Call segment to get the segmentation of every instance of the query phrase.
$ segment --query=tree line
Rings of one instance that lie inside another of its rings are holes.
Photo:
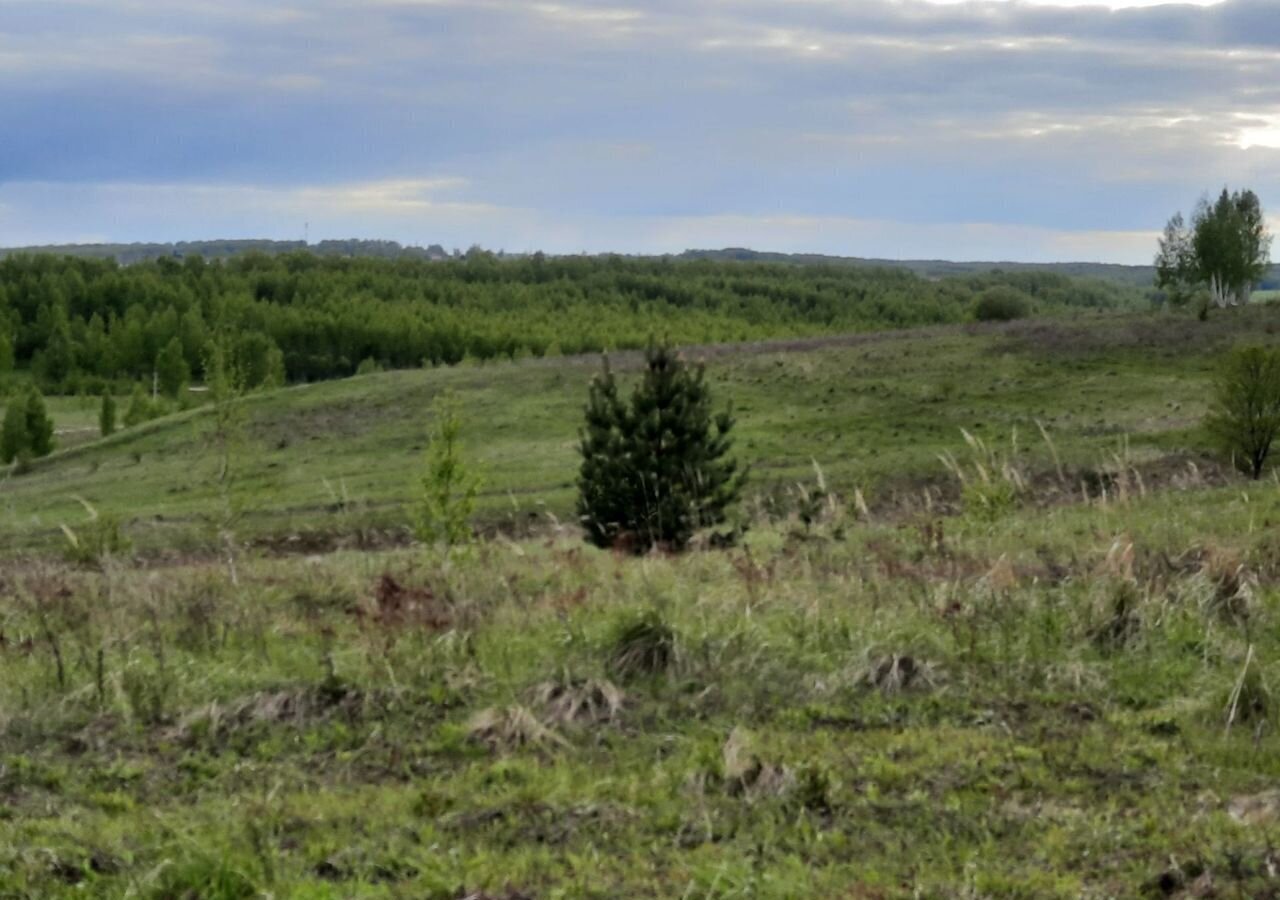
[[[642,348],[655,333],[674,343],[707,343],[958,322],[973,319],[977,299],[995,286],[1018,292],[1028,312],[1136,306],[1146,302],[1141,291],[1113,284],[1075,280],[1050,273],[992,273],[930,281],[900,270],[756,263],[610,257],[528,257],[504,260],[479,250],[449,261],[325,257],[306,252],[246,255],[222,261],[165,258],[124,266],[109,260],[19,254],[0,260],[0,370],[28,367],[46,393],[97,393],[107,387],[141,382],[173,397],[200,374],[212,336],[224,336],[247,386],[345,377],[361,370],[455,364],[469,357],[480,360]]]

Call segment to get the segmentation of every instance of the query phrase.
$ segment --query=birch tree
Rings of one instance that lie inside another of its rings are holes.
[[[1160,240],[1156,262],[1156,285],[1169,291],[1175,300],[1185,299],[1200,288],[1206,289],[1214,305],[1220,308],[1247,304],[1256,285],[1269,269],[1271,239],[1259,199],[1253,191],[1229,192],[1225,187],[1215,202],[1203,198],[1196,208],[1188,227],[1180,212],[1169,221]]]

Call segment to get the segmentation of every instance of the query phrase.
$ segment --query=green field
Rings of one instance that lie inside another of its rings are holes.
[[[1266,897],[1280,893],[1280,748],[1275,731],[1280,670],[1280,496],[1274,476],[1246,482],[1212,453],[1201,428],[1214,360],[1234,343],[1275,340],[1280,313],[1260,305],[1209,316],[1114,314],[690,349],[737,416],[737,455],[753,469],[738,547],[635,559],[585,547],[572,524],[577,427],[598,357],[571,357],[383,373],[250,395],[242,401],[229,492],[219,489],[210,410],[198,408],[61,450],[0,486],[0,897],[305,897]],[[452,558],[411,543],[406,522],[436,396],[457,394],[469,456],[486,474],[479,519],[487,538]],[[121,523],[133,549],[78,566],[62,561],[63,524],[87,535],[85,502]],[[93,428],[96,404],[62,397],[50,402],[59,429]],[[987,507],[977,463],[1017,491]],[[803,494],[821,500],[807,523],[797,513]],[[638,357],[618,354],[614,368],[633,374]],[[978,486],[964,491],[945,454]]]
[[[1102,316],[1089,320],[961,327],[690,350],[690,358],[705,357],[717,396],[732,401],[738,419],[740,456],[756,470],[755,484],[765,492],[810,474],[814,460],[841,491],[860,487],[871,503],[896,503],[945,472],[938,455],[963,445],[961,428],[998,445],[1012,443],[1046,469],[1050,454],[1037,423],[1042,423],[1067,463],[1088,468],[1106,464],[1124,444],[1134,460],[1146,464],[1194,450],[1212,353],[1280,324],[1271,309],[1257,308],[1218,316],[1204,326],[1182,317]],[[588,382],[600,365],[598,356],[385,373],[255,395],[246,399],[232,495],[248,536],[276,537],[348,529],[353,517],[365,524],[396,528],[409,520],[403,506],[420,466],[433,398],[446,388],[458,394],[474,459],[485,473],[484,519],[491,524],[550,513],[562,519],[571,514],[579,418]],[[219,489],[212,474],[220,463],[208,440],[209,412],[196,409],[60,453],[5,486],[0,502],[0,536],[15,548],[45,541],[85,514],[76,497],[129,521],[141,547],[198,544],[202,513],[218,505]],[[87,427],[97,413],[93,404],[66,400],[53,403],[60,426]],[[613,362],[624,373],[638,362],[637,354],[621,354]]]

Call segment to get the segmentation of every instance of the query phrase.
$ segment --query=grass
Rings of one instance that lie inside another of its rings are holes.
[[[1130,896],[1207,876],[1223,896],[1260,896],[1269,889],[1280,807],[1270,789],[1280,772],[1270,696],[1280,660],[1280,614],[1273,589],[1280,551],[1268,524],[1280,518],[1280,493],[1273,486],[1166,491],[1122,503],[1020,509],[997,521],[922,518],[910,528],[863,523],[837,538],[834,523],[762,522],[740,549],[636,561],[585,548],[574,537],[492,542],[446,564],[417,550],[246,560],[234,585],[224,569],[204,563],[151,574],[116,561],[95,572],[29,564],[5,576],[14,596],[1,617],[0,706],[4,713],[0,763],[0,894],[7,896],[597,896]],[[1233,692],[1251,670],[1249,696],[1228,728]],[[1127,626],[1112,628],[1122,596]],[[925,532],[945,522],[941,543]]]
[[[636,559],[591,549],[565,524],[574,466],[573,430],[594,359],[386,374],[250,397],[229,558],[206,552],[219,514],[203,412],[190,412],[60,454],[4,484],[6,554],[0,565],[0,897],[985,897],[1276,896],[1280,753],[1274,726],[1280,679],[1280,490],[1275,477],[1248,483],[1203,455],[1196,428],[1213,353],[1276,327],[1260,307],[1196,321],[1158,316],[937,331],[709,352],[716,390],[738,406],[740,453],[757,467],[744,542],[730,549]],[[472,424],[472,452],[489,466],[488,516],[539,519],[454,554],[379,544],[302,556],[270,536],[321,533],[351,538],[394,524],[427,429],[419,414],[444,387],[456,389]],[[56,521],[86,516],[73,493],[124,519],[137,549],[71,566],[57,554]]]
[[[963,428],[991,442],[1007,443],[1017,429],[1019,451],[1049,465],[1038,424],[1044,424],[1066,464],[1092,467],[1127,443],[1128,451],[1144,465],[1194,449],[1213,352],[1280,325],[1272,309],[1261,307],[1218,314],[1205,326],[1183,317],[1101,316],[1093,320],[931,330],[723,348],[705,354],[716,397],[733,403],[738,419],[738,453],[755,471],[755,483],[766,495],[808,474],[815,459],[840,491],[860,487],[872,503],[899,503],[924,483],[949,480],[938,456],[957,447]],[[468,449],[487,477],[481,507],[485,520],[516,526],[549,513],[561,519],[571,515],[578,425],[588,382],[600,363],[592,357],[489,366],[384,373],[253,396],[245,402],[245,438],[239,447],[231,498],[241,536],[279,542],[299,535],[304,546],[328,532],[351,532],[357,522],[370,534],[399,540],[410,518],[403,501],[422,463],[432,400],[445,389],[458,395]],[[62,452],[0,488],[0,542],[26,548],[56,539],[59,525],[83,516],[77,496],[126,519],[139,547],[199,546],[209,541],[205,512],[221,505],[207,412],[195,409]],[[64,421],[74,421],[70,400],[55,405]],[[637,364],[635,355],[622,355],[614,362],[625,371]]]

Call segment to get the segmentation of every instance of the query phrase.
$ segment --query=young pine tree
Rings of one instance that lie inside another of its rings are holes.
[[[49,455],[55,447],[54,433],[54,424],[47,411],[43,397],[33,385],[27,396],[25,412],[25,427],[31,455],[37,458]]]
[[[26,394],[18,394],[11,397],[6,407],[5,414],[0,425],[0,463],[8,464],[18,457],[29,453],[29,444],[26,432]]]
[[[436,423],[427,448],[424,469],[420,481],[415,512],[415,530],[419,539],[427,543],[442,543],[449,547],[469,542],[473,536],[470,520],[473,513],[480,482],[468,469],[463,459],[460,444],[461,425],[457,412],[456,402],[452,396],[446,395],[435,402]]]
[[[578,512],[590,543],[603,547],[626,546],[638,553],[657,545],[682,551],[698,530],[724,522],[728,508],[739,498],[746,476],[729,454],[734,421],[729,411],[713,412],[711,395],[701,366],[690,368],[669,347],[650,345],[646,353],[646,368],[626,407],[619,399],[613,376],[606,363],[604,373],[592,383],[579,450],[583,459],[579,480]]]
[[[632,482],[635,475],[630,457],[628,409],[619,397],[615,378],[605,356],[602,373],[591,382],[579,448],[582,459],[579,481],[578,512],[589,542],[600,547],[612,547],[629,522],[633,497],[637,492]]]
[[[99,417],[100,434],[104,437],[110,436],[116,430],[116,402],[109,388],[102,393]]]

